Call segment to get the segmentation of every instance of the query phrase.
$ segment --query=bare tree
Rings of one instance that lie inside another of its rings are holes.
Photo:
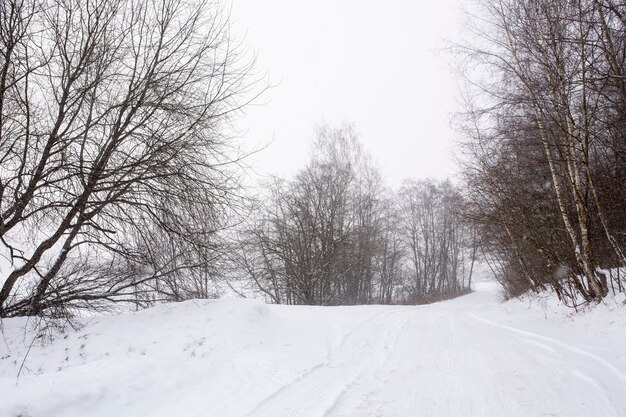
[[[401,221],[401,233],[408,256],[408,267],[411,277],[406,283],[409,290],[409,297],[416,302],[426,298],[456,295],[466,290],[462,273],[465,261],[463,254],[465,247],[464,231],[459,211],[462,207],[460,193],[448,182],[437,183],[432,181],[405,181],[399,193],[399,206]]]
[[[74,301],[115,300],[137,300],[132,294],[139,286],[187,269],[194,270],[209,263],[214,233],[219,227],[218,215],[234,187],[228,164],[230,156],[223,132],[230,115],[244,105],[244,96],[249,90],[249,64],[241,63],[228,34],[228,16],[219,7],[207,1],[98,1],[66,0],[38,1],[8,0],[0,3],[0,238],[10,264],[0,291],[0,315],[38,314],[47,309],[70,306]],[[176,243],[156,259],[152,245],[157,235]],[[113,277],[102,273],[112,266],[118,270],[125,265],[125,272]]]
[[[378,281],[379,294],[376,302],[382,304],[391,304],[403,301],[403,287],[405,280],[405,266],[406,252],[403,242],[401,230],[401,221],[394,195],[391,195],[382,200],[381,214],[380,245],[378,254],[377,255]]]
[[[311,160],[291,181],[274,180],[268,187],[268,195],[262,212],[242,235],[244,250],[241,261],[243,268],[263,293],[275,302],[295,304],[345,304],[368,303],[377,298],[377,258],[381,245],[380,232],[384,215],[378,195],[382,185],[380,176],[362,152],[353,129],[347,126],[337,129],[321,127]]]

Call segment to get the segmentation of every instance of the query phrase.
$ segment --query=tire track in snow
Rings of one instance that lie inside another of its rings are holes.
[[[584,349],[569,345],[553,338],[536,333],[519,329],[514,327],[491,321],[475,314],[471,314],[471,317],[480,322],[496,327],[534,339],[536,344],[542,344],[542,342],[548,342],[548,344],[544,344],[544,348],[555,351],[553,346],[557,346],[568,351],[591,359],[604,366],[608,370],[612,372],[621,382],[626,384],[626,374],[625,374],[607,360],[595,354]]]
[[[248,413],[247,417],[280,417],[315,416],[327,417],[333,414],[346,395],[357,382],[364,372],[373,372],[385,363],[388,358],[389,339],[397,338],[402,326],[391,325],[400,321],[393,319],[394,313],[386,309],[375,314],[368,319],[349,329],[347,333],[341,336],[339,344],[332,345],[327,357],[327,361],[313,368],[296,379],[278,389],[263,400]]]
[[[406,316],[402,319],[398,318],[394,321],[395,327],[387,326],[383,337],[384,343],[382,347],[382,351],[379,351],[382,357],[380,363],[374,364],[370,363],[368,367],[360,372],[352,382],[345,387],[345,388],[335,400],[330,408],[324,413],[323,417],[329,417],[335,414],[339,409],[348,393],[359,393],[361,398],[357,398],[357,405],[351,407],[354,409],[364,404],[366,405],[371,402],[371,392],[356,389],[352,390],[351,388],[356,388],[362,385],[366,387],[371,386],[371,382],[381,370],[385,368],[390,356],[389,351],[398,341],[403,330],[409,320]],[[352,416],[361,414],[355,414],[352,409],[348,415]],[[397,315],[393,314],[388,313],[388,315]],[[366,406],[365,409],[370,408]],[[393,339],[392,343],[389,342]]]

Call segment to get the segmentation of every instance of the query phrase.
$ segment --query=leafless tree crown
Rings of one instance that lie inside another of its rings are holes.
[[[100,301],[137,301],[145,289],[155,290],[161,278],[207,265],[214,253],[214,233],[220,226],[220,212],[234,185],[228,168],[229,154],[223,131],[230,115],[242,106],[249,88],[250,65],[242,61],[229,37],[228,16],[215,4],[201,0],[108,0],[8,0],[0,2],[0,240],[5,261],[0,292],[0,316],[31,314],[74,306],[95,306]],[[175,298],[176,290],[170,288],[169,294]]]

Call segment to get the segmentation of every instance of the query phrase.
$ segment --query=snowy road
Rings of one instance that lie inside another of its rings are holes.
[[[600,308],[574,320],[561,311],[539,306],[530,309],[521,301],[498,305],[494,286],[484,282],[476,293],[451,301],[426,306],[306,307],[267,306],[251,301],[196,302],[165,306],[130,315],[98,318],[80,331],[58,339],[48,348],[33,346],[26,362],[28,369],[16,384],[15,375],[25,342],[18,334],[18,321],[5,322],[5,342],[0,347],[11,353],[0,355],[0,416],[248,416],[252,417],[425,416],[501,416],[626,417],[626,323],[623,308]]]
[[[382,309],[340,330],[329,348],[327,360],[265,398],[247,415],[254,416],[547,416],[625,416],[626,373],[598,354],[544,335],[492,322],[473,312],[480,304],[492,302],[492,294],[479,293],[447,303],[411,308],[402,307]],[[604,350],[596,345],[596,351]]]

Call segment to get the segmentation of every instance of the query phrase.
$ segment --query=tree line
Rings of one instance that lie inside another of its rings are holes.
[[[462,218],[463,199],[458,189],[447,181],[405,181],[398,192],[393,192],[386,187],[378,170],[363,151],[353,128],[345,126],[340,128],[323,127],[319,130],[310,162],[291,179],[274,178],[266,185],[265,194],[241,233],[237,264],[258,290],[274,303],[328,305],[382,303],[421,303],[455,296],[468,291],[471,281],[473,257],[469,228]]]
[[[624,207],[626,200],[626,35],[626,4],[609,0],[488,0],[483,2],[475,20],[473,41],[459,47],[467,60],[471,89],[462,125],[465,139],[465,179],[469,196],[467,213],[478,231],[480,243],[509,296],[551,287],[563,301],[571,305],[600,300],[610,292],[624,291],[626,280],[626,217]]]

